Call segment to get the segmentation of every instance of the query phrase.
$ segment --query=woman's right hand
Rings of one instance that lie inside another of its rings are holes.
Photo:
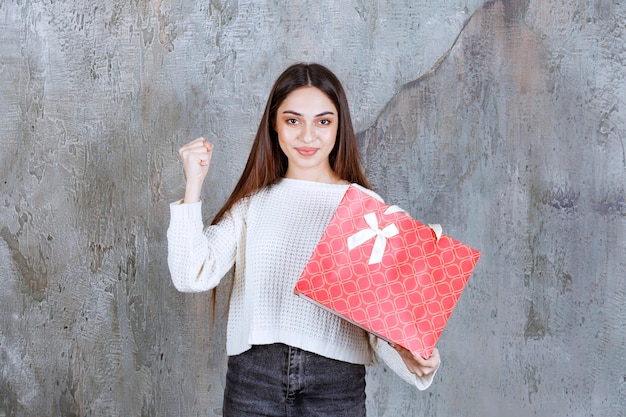
[[[213,144],[200,137],[186,144],[179,149],[179,155],[182,162],[186,180],[186,188],[185,192],[184,203],[193,203],[199,201],[202,187],[205,178],[208,172],[212,155],[213,148]]]

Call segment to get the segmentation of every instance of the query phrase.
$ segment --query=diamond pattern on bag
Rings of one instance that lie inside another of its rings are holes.
[[[352,184],[344,196],[297,283],[294,291],[384,339],[426,357],[430,356],[480,256],[480,252],[445,235],[437,239],[431,228],[413,219],[402,211],[387,213],[388,206]]]

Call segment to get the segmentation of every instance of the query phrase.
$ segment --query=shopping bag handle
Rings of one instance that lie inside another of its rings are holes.
[[[435,242],[438,242],[442,235],[442,226],[439,224],[428,224],[428,225],[431,229],[432,234],[434,239],[435,239]]]

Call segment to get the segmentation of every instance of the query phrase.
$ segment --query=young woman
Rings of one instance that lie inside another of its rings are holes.
[[[427,389],[440,362],[437,350],[426,360],[399,347],[393,347],[338,317],[295,295],[292,289],[350,183],[370,188],[360,165],[356,140],[345,93],[339,81],[331,71],[318,64],[296,64],[283,71],[273,86],[244,171],[232,194],[209,226],[205,228],[201,216],[200,190],[209,168],[213,145],[201,137],[185,145],[179,151],[186,179],[185,199],[171,205],[171,218],[168,233],[168,262],[174,286],[182,292],[198,292],[214,288],[231,268],[235,266],[227,329],[227,353],[229,357],[224,398],[224,416],[365,416],[365,366],[380,358],[404,379],[419,389]]]

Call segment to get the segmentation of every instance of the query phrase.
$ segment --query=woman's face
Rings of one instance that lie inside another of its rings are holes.
[[[302,87],[293,91],[286,97],[277,110],[276,119],[274,128],[277,133],[280,147],[288,160],[288,167],[285,177],[323,182],[335,182],[339,179],[332,169],[329,162],[329,155],[335,144],[338,128],[338,112],[335,106],[328,96],[316,87]]]

